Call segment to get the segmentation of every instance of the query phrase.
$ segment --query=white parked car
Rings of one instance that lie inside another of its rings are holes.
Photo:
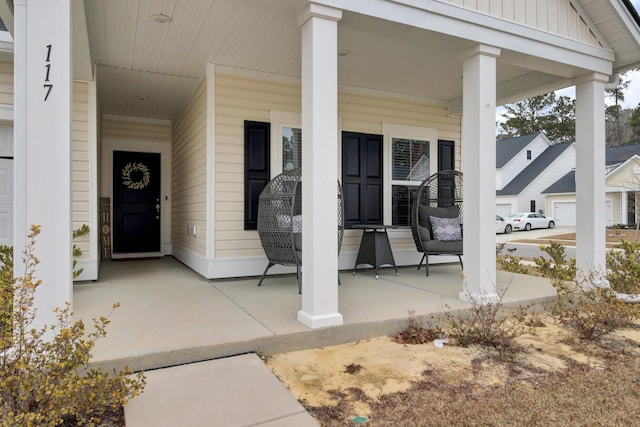
[[[509,234],[511,233],[513,229],[513,225],[510,219],[506,219],[498,215],[496,215],[496,234],[500,233]]]
[[[517,213],[512,215],[508,218],[511,222],[514,230],[523,230],[527,231],[538,228],[555,228],[555,221],[552,217],[547,217],[542,214],[533,212],[526,212],[524,213]]]

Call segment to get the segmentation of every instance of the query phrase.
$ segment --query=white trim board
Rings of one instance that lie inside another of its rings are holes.
[[[268,262],[266,256],[231,258],[221,258],[208,260],[203,256],[181,247],[174,247],[172,256],[199,274],[208,279],[239,278],[248,278],[262,275]],[[417,266],[423,255],[414,249],[393,250],[396,266]],[[343,272],[352,272],[358,252],[353,251],[339,254],[339,269]],[[295,273],[295,267],[276,265],[269,270],[268,276],[274,275]],[[445,263],[459,263],[457,256],[432,256],[430,260],[430,265]],[[366,270],[367,266],[362,266],[362,270]]]

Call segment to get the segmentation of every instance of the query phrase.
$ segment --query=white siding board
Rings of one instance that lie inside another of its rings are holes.
[[[537,8],[534,7],[533,13],[535,14],[536,18],[536,27],[544,31],[549,31],[548,20],[549,16],[548,5],[548,0],[539,0],[537,3]]]
[[[557,158],[537,177],[517,196],[518,211],[529,211],[530,200],[536,200],[536,210],[542,209],[545,205],[545,200],[542,191],[558,180],[562,177],[575,166],[575,145],[568,148]]]
[[[550,143],[542,136],[538,136],[533,140],[522,150],[513,157],[500,171],[499,177],[501,181],[497,181],[497,185],[496,189],[501,189],[509,183],[537,157],[549,147]],[[527,150],[531,150],[532,154],[532,160],[527,160],[526,155]]]
[[[243,128],[245,120],[270,121],[270,110],[300,113],[300,86],[287,83],[257,80],[217,73],[216,78],[216,204],[216,231],[215,258],[251,256],[263,256],[263,251],[256,231],[243,231],[244,193],[244,149]],[[440,139],[456,140],[456,155],[458,167],[460,159],[460,119],[448,116],[447,108],[431,106],[392,99],[341,92],[339,96],[339,113],[343,131],[349,131],[382,134],[382,123],[388,123],[437,128]],[[360,231],[347,231],[342,248],[347,251],[356,251],[360,241]],[[411,248],[414,244],[411,238],[395,238],[391,237],[394,248]]]
[[[576,40],[600,47],[600,44],[588,25],[580,16],[569,0],[467,0],[463,1],[457,0],[437,0],[443,2],[448,3],[524,25],[547,32]]]
[[[14,89],[14,80],[13,63],[5,62],[0,62],[0,104],[13,105]]]
[[[89,225],[90,197],[91,188],[89,180],[90,160],[89,133],[89,84],[85,82],[74,81],[72,85],[72,127],[71,156],[72,162],[71,167],[72,181],[71,185],[72,225],[73,230],[80,228],[83,224]],[[90,255],[90,234],[74,239],[74,244],[83,252],[78,259],[88,259]]]
[[[182,112],[173,124],[172,165],[172,244],[191,251],[202,256],[206,256],[206,239],[207,233],[206,210],[206,167],[207,163],[206,152],[206,82],[203,80]],[[198,230],[195,237],[187,234],[187,226],[196,226]]]
[[[171,123],[168,121],[152,121],[146,122],[142,120],[132,120],[123,116],[106,115],[102,117],[101,129],[102,137],[129,140],[167,141],[172,139],[172,134]]]

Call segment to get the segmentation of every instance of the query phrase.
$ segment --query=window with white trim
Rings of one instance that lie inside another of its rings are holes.
[[[273,177],[283,172],[302,167],[302,143],[301,116],[299,113],[295,113],[272,110],[270,113],[271,133],[271,139],[273,142],[271,146],[271,176]]]
[[[302,167],[302,143],[301,128],[283,127],[282,130],[282,171],[288,171]]]
[[[383,130],[387,155],[385,163],[386,172],[385,209],[385,223],[401,226],[410,226],[410,209],[415,192],[422,182],[437,170],[437,129],[388,124],[383,124]]]
[[[392,162],[391,180],[392,192],[391,198],[392,206],[392,224],[397,225],[410,225],[410,208],[415,190],[424,180],[430,176],[430,141],[401,138],[391,138]]]

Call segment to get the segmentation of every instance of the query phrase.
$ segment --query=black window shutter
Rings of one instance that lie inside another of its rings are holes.
[[[455,170],[455,145],[454,141],[438,140],[438,171],[451,170]],[[454,191],[455,186],[453,180],[440,177],[438,184],[438,205],[442,207],[447,207],[453,205],[455,196]]]
[[[348,132],[342,132],[342,180],[345,208],[345,228],[351,228],[355,224],[381,224],[383,219],[383,208],[382,204],[383,198],[382,155],[383,139],[381,135],[377,135]]]
[[[454,141],[442,140],[438,140],[438,171],[449,170],[455,170],[455,145]]]
[[[245,230],[257,230],[257,225],[259,196],[262,191],[270,179],[270,123],[261,122],[245,121],[244,126],[245,157],[244,190],[245,195],[244,214],[244,226]]]

